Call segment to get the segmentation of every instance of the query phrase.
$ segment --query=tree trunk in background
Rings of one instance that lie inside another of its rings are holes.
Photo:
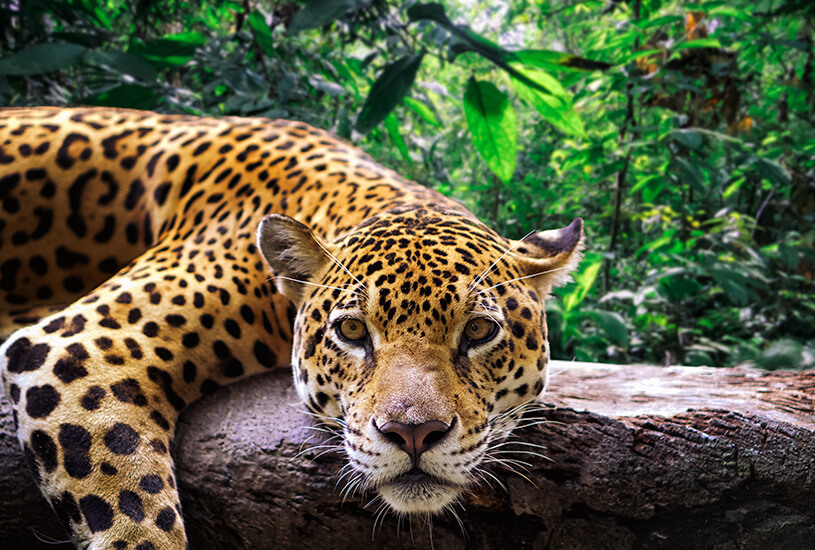
[[[748,549],[752,548],[794,550],[814,547],[815,527],[815,372],[763,372],[743,369],[669,368],[553,362],[553,381],[545,400],[554,406],[543,414],[547,423],[521,431],[517,439],[544,445],[551,460],[520,454],[514,457],[532,464],[523,476],[498,468],[493,471],[507,489],[483,487],[470,494],[458,513],[462,526],[451,517],[433,518],[432,528],[421,519],[399,521],[390,514],[376,522],[377,502],[365,509],[365,499],[355,496],[343,503],[336,481],[345,460],[338,454],[307,449],[322,439],[309,425],[286,372],[273,373],[227,387],[190,407],[181,417],[174,449],[191,549],[424,549],[437,549]],[[31,480],[11,428],[10,407],[2,400],[0,414],[0,549],[56,548],[37,540],[67,539]]]

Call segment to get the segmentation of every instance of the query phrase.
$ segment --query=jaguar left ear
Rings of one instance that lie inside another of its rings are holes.
[[[583,220],[577,217],[565,228],[544,231],[532,234],[516,245],[513,250],[513,255],[519,264],[524,275],[530,276],[528,280],[537,287],[541,297],[545,297],[553,287],[563,284],[569,280],[571,271],[575,269],[582,257],[582,250],[584,243]]]
[[[295,303],[299,303],[307,285],[300,281],[308,282],[317,277],[329,260],[328,251],[329,245],[304,224],[285,215],[271,214],[262,220],[258,226],[257,235],[258,247],[276,275],[276,285],[279,291]]]

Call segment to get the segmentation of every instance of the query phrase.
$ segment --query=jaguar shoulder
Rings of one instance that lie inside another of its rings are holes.
[[[521,241],[504,240],[456,202],[398,177],[349,145],[305,124],[264,119],[199,118],[120,110],[33,108],[0,110],[0,336],[8,338],[0,350],[0,365],[5,392],[14,407],[18,436],[42,492],[80,548],[181,549],[186,539],[170,450],[177,414],[190,402],[224,384],[271,368],[292,366],[298,395],[319,415],[340,428],[355,483],[376,491],[398,513],[443,512],[477,481],[489,450],[514,427],[522,410],[544,389],[548,351],[544,299],[578,261],[583,234],[579,218],[565,228],[532,234]]]

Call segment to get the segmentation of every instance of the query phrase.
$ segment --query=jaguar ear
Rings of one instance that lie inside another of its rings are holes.
[[[541,297],[546,296],[552,288],[569,281],[570,273],[578,264],[582,256],[581,252],[584,242],[583,222],[582,218],[576,218],[566,227],[559,229],[538,232],[528,236],[519,243],[513,242],[513,253],[522,270],[522,274],[529,277],[529,281],[538,288],[538,292]]]
[[[329,245],[302,223],[285,215],[271,214],[264,218],[258,226],[257,235],[258,246],[262,254],[271,267],[276,277],[276,285],[279,291],[297,305],[308,285],[304,283],[313,280],[320,272],[329,260]]]

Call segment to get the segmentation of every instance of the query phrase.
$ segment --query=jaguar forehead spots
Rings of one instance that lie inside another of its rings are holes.
[[[0,366],[5,392],[14,407],[19,439],[42,492],[80,548],[185,548],[186,538],[170,449],[178,415],[190,402],[236,380],[274,368],[291,368],[298,394],[312,410],[341,431],[354,486],[375,491],[397,513],[441,513],[477,482],[489,449],[510,431],[525,403],[533,402],[545,386],[548,351],[544,299],[578,262],[583,235],[581,220],[513,242],[502,238],[454,201],[399,177],[349,145],[303,123],[264,119],[183,117],[128,110],[29,108],[0,110],[0,340]]]

